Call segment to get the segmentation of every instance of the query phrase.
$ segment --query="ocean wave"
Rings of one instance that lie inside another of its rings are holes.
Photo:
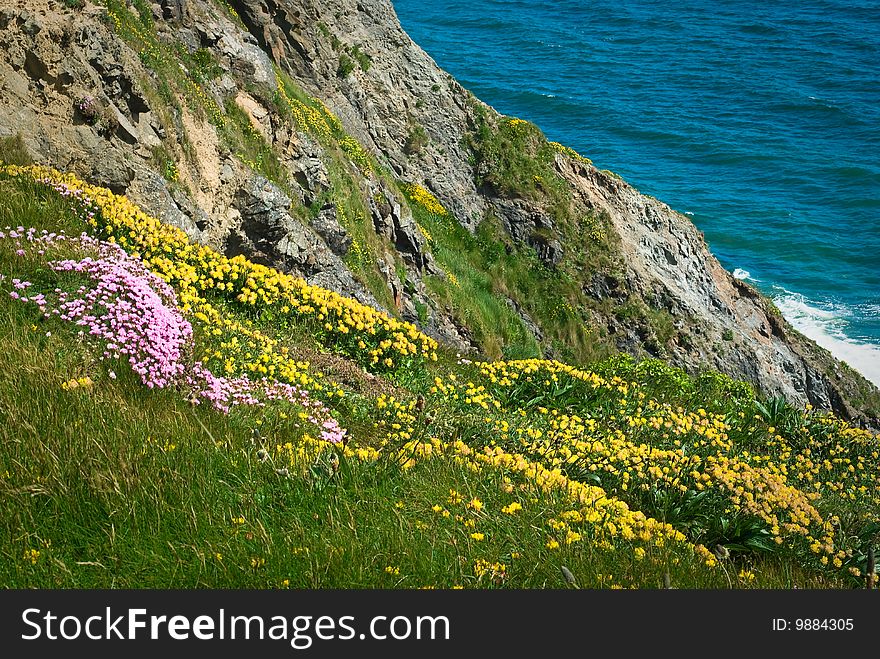
[[[747,281],[758,282],[758,280],[752,277],[750,272],[744,269],[740,268],[736,268],[732,273],[733,277],[743,281]]]
[[[846,334],[847,316],[851,315],[846,308],[839,305],[831,309],[819,307],[805,299],[803,295],[781,289],[782,292],[773,295],[773,301],[788,321],[803,334],[831,352],[836,357],[846,363],[880,388],[880,346],[855,340]]]

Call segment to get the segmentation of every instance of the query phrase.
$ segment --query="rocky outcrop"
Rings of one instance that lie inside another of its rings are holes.
[[[322,99],[338,115],[348,130],[363,144],[375,152],[404,180],[424,182],[460,221],[473,228],[483,217],[487,207],[478,193],[468,163],[468,154],[460,138],[471,121],[469,106],[473,101],[471,95],[414,43],[401,27],[389,0],[267,0],[231,0],[248,30],[277,64],[289,71],[311,94]],[[369,66],[359,66],[341,77],[339,63],[343,54],[354,46],[369,60]],[[428,145],[417,154],[407,153],[406,145],[416,125],[425,128]]]
[[[587,208],[603,212],[610,218],[619,237],[627,285],[643,299],[659,301],[674,317],[688,319],[684,328],[695,340],[672,345],[671,361],[691,371],[707,367],[753,383],[766,394],[784,396],[790,401],[835,410],[846,418],[859,417],[831,373],[833,358],[793,330],[760,294],[748,284],[734,278],[710,253],[701,232],[686,218],[658,200],[642,194],[624,182],[593,167],[560,159],[558,167]],[[599,276],[592,284],[597,295],[614,295],[620,291],[618,282]]]
[[[119,44],[99,20],[100,8],[87,6],[80,15],[54,13],[43,3],[9,3],[0,8],[0,79],[0,134],[20,132],[30,151],[42,159],[64,169],[72,170],[116,192],[125,192],[133,181],[148,170],[138,162],[134,152],[141,144],[155,143],[158,138],[145,100],[131,77],[133,53]],[[88,101],[87,114],[77,109],[78,102]]]
[[[492,202],[497,216],[501,218],[503,224],[508,234],[516,240],[533,248],[541,260],[550,267],[558,264],[562,258],[564,251],[563,245],[555,233],[554,223],[546,211],[535,204],[519,199],[492,198]]]
[[[318,214],[312,222],[312,227],[324,241],[334,254],[340,257],[344,257],[348,252],[352,244],[352,238],[339,222],[337,216],[337,212],[332,203],[324,206],[319,210]]]
[[[439,272],[430,253],[426,249],[426,242],[408,208],[404,207],[388,189],[380,186],[371,188],[369,203],[370,210],[376,232],[390,241],[401,255],[407,265],[419,272],[426,270],[430,273],[436,274]]]
[[[257,263],[261,263],[301,276],[309,282],[354,298],[363,303],[377,308],[381,307],[372,294],[356,281],[337,253],[333,251],[316,231],[297,220],[290,213],[291,199],[263,176],[254,175],[235,193],[234,206],[240,214],[240,219],[227,237],[224,252],[230,257],[240,254]],[[331,213],[324,213],[325,227],[331,222]],[[336,224],[335,232],[345,232]],[[335,220],[335,210],[332,215]]]

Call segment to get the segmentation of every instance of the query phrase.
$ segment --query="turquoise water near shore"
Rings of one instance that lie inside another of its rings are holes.
[[[573,147],[600,167],[616,171],[632,184],[687,214],[706,235],[709,245],[725,267],[771,296],[784,314],[796,327],[880,385],[880,4],[876,1],[808,0],[796,3],[744,0],[708,0],[597,2],[578,0],[485,0],[481,2],[392,0],[404,28],[446,71],[500,112],[534,121],[552,139]]]

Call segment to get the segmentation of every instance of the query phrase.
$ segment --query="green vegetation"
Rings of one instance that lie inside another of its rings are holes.
[[[533,246],[512,241],[496,217],[490,216],[484,219],[473,234],[464,229],[423,187],[403,185],[403,189],[417,223],[430,236],[429,244],[437,261],[451,277],[429,277],[427,284],[439,308],[451,308],[460,324],[468,327],[483,353],[493,358],[542,355],[547,347],[561,357],[587,364],[613,353],[613,346],[609,338],[596,336],[592,319],[593,311],[609,315],[612,311],[585,294],[581,283],[592,273],[612,269],[614,248],[606,228],[607,218],[589,213],[578,224],[570,218],[558,228],[573,238],[565,241],[570,247],[559,264],[551,268],[542,262]],[[540,346],[508,299],[520,306],[539,327],[544,336]],[[662,313],[658,311],[651,320],[667,329]],[[585,244],[582,236],[584,229],[593,242]],[[532,237],[533,243],[539,243],[542,237],[537,231]],[[640,309],[648,325],[649,311]]]
[[[353,72],[356,67],[356,65],[352,59],[346,54],[342,53],[339,58],[339,62],[337,70],[337,75],[341,78],[345,78]]]
[[[248,113],[237,104],[234,99],[230,99],[225,106],[225,111],[227,120],[220,131],[220,135],[226,145],[236,156],[239,160],[277,185],[289,195],[291,194],[291,185],[286,169],[279,160],[275,151],[260,130],[255,127]]]
[[[109,21],[118,35],[126,41],[138,54],[142,63],[156,74],[156,90],[160,97],[173,107],[180,107],[180,99],[197,117],[206,119],[219,128],[225,123],[224,113],[214,99],[204,92],[202,85],[219,74],[219,67],[210,52],[202,49],[190,55],[182,45],[172,46],[160,40],[156,34],[151,10],[144,0],[134,0],[137,17],[120,0],[103,0]]]
[[[161,108],[186,106],[195,116],[211,121],[225,146],[242,162],[293,196],[289,177],[274,148],[254,125],[246,112],[231,98],[222,108],[203,90],[203,85],[220,75],[221,71],[216,59],[209,50],[201,48],[191,53],[181,44],[167,44],[157,38],[149,8],[142,2],[136,6],[139,13],[135,16],[116,0],[106,0],[108,16],[117,33],[139,52],[142,62],[156,74],[155,79],[142,81],[149,97],[162,100],[154,104]],[[383,306],[395,312],[395,305],[375,263],[387,250],[387,246],[375,233],[365,199],[356,179],[377,169],[374,160],[343,128],[338,119],[319,101],[308,96],[285,74],[278,70],[276,95],[271,101],[272,109],[297,127],[309,133],[319,141],[328,157],[327,165],[332,187],[318,199],[311,209],[292,209],[304,219],[314,216],[324,203],[331,203],[336,207],[339,219],[355,241],[346,260],[358,278]],[[187,151],[188,140],[183,125],[178,125],[174,129],[183,153],[175,154],[168,140],[153,157],[167,180],[176,182],[183,164],[195,156]],[[357,47],[350,49],[358,64],[343,54],[352,68],[358,65],[367,70],[370,58]],[[162,113],[166,129],[176,123],[168,113]],[[349,162],[354,164],[358,171],[352,172]]]
[[[473,165],[478,185],[487,187],[498,195],[544,201],[550,209],[550,214],[560,220],[568,219],[572,203],[570,189],[553,169],[553,158],[556,151],[549,143],[537,126],[521,119],[511,118],[494,119],[486,108],[476,105],[474,111],[476,118],[476,126],[468,145],[473,156]]]
[[[352,56],[358,64],[362,71],[367,72],[371,65],[371,59],[369,55],[360,50],[360,46],[354,44],[350,50]]]
[[[205,48],[200,48],[191,53],[180,43],[177,48],[178,54],[181,60],[189,70],[191,76],[196,83],[201,84],[219,78],[222,74],[222,70],[212,52]]]
[[[715,372],[690,375],[657,359],[637,360],[614,352],[613,338],[596,334],[594,318],[615,318],[638,331],[649,351],[660,356],[679,336],[672,316],[626,291],[616,236],[607,217],[580,207],[553,164],[558,157],[590,162],[521,119],[496,119],[478,106],[470,147],[477,183],[497,196],[523,202],[550,218],[519,244],[491,212],[468,232],[424,186],[399,183],[345,130],[336,116],[279,70],[272,111],[321,145],[329,182],[308,207],[291,209],[307,222],[329,206],[354,241],[343,260],[391,316],[290,277],[192,245],[119,197],[43,170],[16,170],[30,162],[21,136],[0,138],[0,575],[7,587],[228,587],[232,588],[431,587],[531,588],[568,586],[563,566],[581,588],[639,587],[718,588],[860,587],[865,584],[868,549],[880,539],[880,456],[876,436],[824,413],[795,407],[783,399],[757,399],[752,387]],[[96,285],[82,270],[60,271],[54,262],[98,256],[97,248],[66,241],[33,247],[43,233],[91,234],[117,244],[175,289],[160,302],[191,325],[192,334],[177,359],[185,377],[148,387],[142,373],[76,325],[37,308]],[[190,50],[157,40],[148,3],[106,0],[108,19],[156,76],[141,82],[173,138],[153,151],[153,165],[173,184],[194,157],[178,116],[184,108],[210,123],[234,156],[291,194],[293,182],[272,144],[234,100],[219,106],[203,87],[221,73],[209,49]],[[395,302],[376,262],[383,258],[410,294],[416,290],[396,250],[373,226],[371,204],[384,211],[405,198],[432,255],[446,274],[424,276],[431,302],[414,301],[419,323],[426,324],[433,308],[447,309],[480,347],[481,356],[462,359],[395,317]],[[225,406],[208,402],[226,387],[252,393],[254,382],[269,382],[296,395]],[[370,68],[370,56],[317,25],[339,54],[339,76]],[[425,128],[414,123],[403,149],[413,156],[428,146]],[[558,240],[566,249],[551,266],[535,251]],[[616,292],[594,299],[585,289],[595,275]],[[217,387],[200,391],[191,379],[207,368]],[[589,370],[540,358],[547,352]]]
[[[370,56],[362,51],[358,45],[352,46],[344,46],[334,34],[332,43],[334,50],[340,51],[339,62],[337,69],[337,75],[341,78],[345,78],[358,68],[365,72],[370,68],[372,62]]]
[[[344,444],[317,441],[289,404],[279,400],[262,407],[235,406],[227,413],[188,400],[185,387],[146,388],[123,360],[102,361],[95,345],[78,337],[77,328],[9,295],[89,286],[88,280],[49,269],[49,254],[20,250],[22,236],[0,238],[0,485],[0,574],[9,587],[256,587],[566,587],[563,565],[582,587],[661,587],[666,574],[675,588],[856,587],[864,583],[866,552],[880,530],[877,438],[826,415],[795,408],[780,400],[756,401],[750,387],[713,372],[694,378],[661,362],[615,356],[587,372],[549,361],[466,363],[444,355],[437,362],[368,377],[346,360],[316,356],[315,384],[348,368],[359,383],[340,396],[309,385],[311,395],[322,396],[347,434]],[[0,228],[17,225],[76,234],[87,226],[77,203],[26,177],[0,173]],[[221,316],[247,325],[254,314],[248,303],[231,300],[222,306]],[[489,224],[470,239],[488,244],[464,251],[503,259],[503,246],[492,252]],[[194,355],[211,345],[211,324],[197,326]],[[435,246],[441,244],[441,218],[423,216]],[[17,152],[15,139],[0,142],[0,159]],[[61,246],[57,256],[78,258],[73,246]],[[169,259],[183,258],[173,247]]]

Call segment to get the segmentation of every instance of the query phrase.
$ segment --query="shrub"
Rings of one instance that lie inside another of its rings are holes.
[[[170,182],[175,182],[179,180],[179,174],[180,174],[178,166],[174,161],[170,160],[166,161],[163,173],[165,179]]]
[[[360,50],[359,46],[355,45],[350,50],[351,54],[357,62],[361,69],[361,70],[366,72],[371,66],[371,60],[370,56]]]
[[[199,48],[190,56],[191,64],[191,73],[194,80],[200,84],[218,78],[222,74],[222,70],[214,56],[207,48]]]
[[[337,75],[341,78],[345,78],[355,69],[355,64],[350,57],[344,53],[340,55],[338,68],[337,69]]]

